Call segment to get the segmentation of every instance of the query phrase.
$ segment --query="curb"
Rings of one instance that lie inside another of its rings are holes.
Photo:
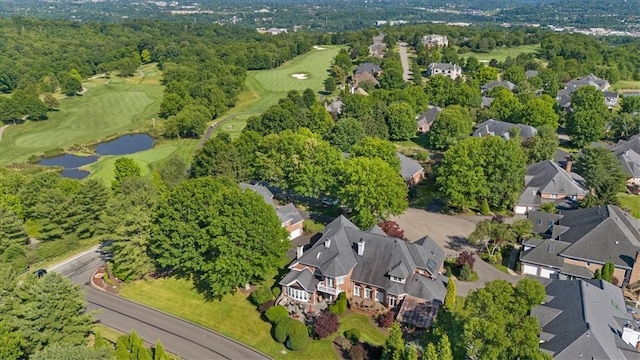
[[[127,298],[118,295],[112,294],[103,289],[98,288],[97,286],[93,284],[93,275],[99,270],[97,269],[93,272],[91,282],[90,280],[91,287],[100,290],[109,296],[113,296],[137,305],[148,309],[154,311],[158,312],[166,316],[182,321],[199,328],[212,333],[236,344],[249,350],[266,359],[271,359],[269,356],[256,349],[249,346],[216,331],[195,323],[191,321],[174,315],[161,310],[157,309]]]

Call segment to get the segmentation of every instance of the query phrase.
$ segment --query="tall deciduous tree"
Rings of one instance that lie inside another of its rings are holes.
[[[243,191],[230,180],[208,178],[188,179],[171,190],[159,203],[150,244],[152,253],[159,266],[172,272],[189,276],[193,279],[197,289],[210,298],[219,298],[245,284],[258,282],[282,263],[285,253],[289,246],[288,234],[283,228],[272,206],[266,204],[260,195],[250,191]]]
[[[555,153],[559,145],[559,139],[554,129],[549,126],[543,126],[538,129],[537,133],[533,138],[524,140],[522,144],[525,153],[529,164],[535,163],[540,161],[553,159]]]
[[[354,222],[359,226],[367,228],[376,224],[378,219],[402,213],[408,207],[407,196],[407,187],[397,172],[388,164],[379,158],[354,157],[347,160],[344,166],[344,170],[339,181],[340,185],[337,192],[341,204],[352,210]]]
[[[613,153],[607,149],[602,147],[590,147],[583,149],[581,156],[577,159],[575,169],[584,179],[587,185],[595,194],[595,203],[600,205],[613,204],[619,204],[617,193],[623,191],[625,182],[627,177],[617,159]]]
[[[415,115],[412,107],[408,104],[404,102],[397,102],[388,106],[387,110],[386,119],[389,129],[389,135],[392,140],[407,140],[415,136],[416,132],[416,128]]]
[[[504,358],[513,359],[519,358],[544,359],[545,357],[539,348],[539,327],[536,319],[529,314],[532,308],[544,301],[545,293],[543,285],[533,279],[524,279],[519,281],[515,287],[503,280],[497,280],[487,283],[486,287],[472,292],[465,302],[465,308],[468,312],[464,324],[464,340],[467,347],[467,356],[471,359]]]
[[[327,139],[329,143],[344,152],[349,152],[352,146],[364,139],[366,135],[365,130],[361,122],[353,118],[344,118],[339,120],[328,135]]]
[[[604,135],[605,127],[608,122],[609,115],[604,100],[603,92],[591,86],[584,86],[577,89],[571,96],[571,107],[572,111],[567,118],[567,128],[571,137],[571,141],[578,147],[582,147],[594,141],[601,139]]]
[[[518,122],[538,128],[542,126],[549,126],[555,130],[558,127],[559,115],[554,111],[553,104],[539,98],[534,98],[523,105],[518,118]]]
[[[376,157],[382,159],[398,172],[400,171],[400,161],[397,155],[396,149],[393,143],[383,139],[370,137],[368,137],[356,144],[351,149],[351,155],[372,158]]]
[[[188,137],[196,138],[200,136],[206,128],[206,124],[212,119],[212,114],[205,106],[199,105],[187,105],[174,116],[168,118],[165,128],[165,136],[172,137]]]
[[[503,74],[503,79],[507,81],[510,81],[515,84],[518,84],[522,82],[526,79],[524,67],[519,65],[512,65],[505,70]]]
[[[473,121],[467,110],[458,105],[453,105],[444,109],[436,118],[433,124],[429,137],[430,143],[433,148],[441,150],[445,150],[469,136],[473,127]]]

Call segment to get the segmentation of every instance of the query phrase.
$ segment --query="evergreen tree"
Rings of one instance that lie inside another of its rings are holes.
[[[11,244],[22,245],[28,241],[28,236],[25,231],[24,222],[12,211],[6,208],[0,203],[0,256]]]
[[[453,360],[453,357],[451,345],[449,338],[447,334],[443,334],[439,341],[438,342],[437,348],[438,354],[438,359],[441,360]]]
[[[402,360],[418,360],[418,349],[416,345],[414,344],[410,344],[410,345],[405,347],[403,353]]]
[[[116,356],[118,360],[152,360],[151,351],[144,346],[143,339],[141,339],[134,330],[130,335],[124,335],[118,338],[116,348]]]
[[[71,207],[67,216],[67,233],[75,232],[82,239],[92,237],[96,231],[96,224],[98,223],[100,216],[109,197],[109,191],[102,181],[91,179],[83,182],[79,190],[73,197],[73,202]]]
[[[383,360],[400,360],[403,358],[405,343],[400,325],[398,322],[394,322],[390,328],[389,335],[386,340],[383,348],[382,357]]]
[[[424,360],[439,360],[439,356],[435,347],[434,343],[428,343],[422,358]]]
[[[456,303],[456,288],[455,283],[453,277],[449,277],[448,283],[447,286],[447,290],[444,301],[445,307],[448,311],[452,311],[455,309]]]
[[[153,349],[153,360],[170,360],[172,359],[169,354],[165,351],[163,344],[158,340],[155,345]]]

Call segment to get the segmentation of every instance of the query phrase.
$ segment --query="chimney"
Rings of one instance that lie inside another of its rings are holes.
[[[358,249],[357,252],[358,256],[363,256],[365,245],[365,241],[361,238],[359,242],[357,244]]]
[[[303,253],[303,245],[298,245],[296,248],[296,259],[300,259],[302,257]]]
[[[329,248],[331,244],[331,238],[327,238],[324,243],[325,247],[325,248]]]
[[[573,160],[574,160],[572,156],[570,155],[565,158],[566,162],[565,167],[565,170],[570,173],[571,173]]]

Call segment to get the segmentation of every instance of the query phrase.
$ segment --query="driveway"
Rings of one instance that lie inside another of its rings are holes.
[[[447,257],[456,257],[458,253],[466,250],[476,252],[476,247],[468,242],[467,238],[473,231],[477,223],[490,217],[470,215],[446,215],[438,213],[429,212],[425,210],[410,208],[404,214],[389,219],[397,222],[404,231],[406,238],[410,241],[415,241],[427,235],[431,238],[444,250]],[[476,260],[474,269],[478,274],[479,280],[475,282],[456,281],[457,296],[465,296],[472,290],[484,287],[485,283],[498,279],[503,279],[515,284],[521,277],[510,275],[499,270],[475,256]]]

